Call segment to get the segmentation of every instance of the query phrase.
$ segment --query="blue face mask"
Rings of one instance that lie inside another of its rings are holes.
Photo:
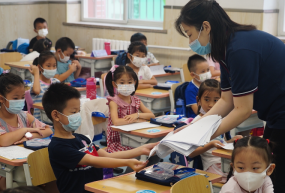
[[[202,46],[200,43],[198,39],[199,39],[202,29],[202,26],[201,29],[199,33],[198,38],[189,44],[190,48],[195,52],[200,55],[205,55],[211,53],[211,46],[210,41],[206,46]]]
[[[53,78],[55,76],[57,69],[52,70],[44,69],[40,66],[43,70],[43,75],[48,79]]]
[[[3,104],[8,112],[12,114],[19,114],[23,109],[25,105],[25,99],[15,100],[8,100],[4,97],[9,103],[9,108],[6,107],[4,103]]]
[[[68,118],[69,124],[67,125],[65,125],[60,122],[65,130],[69,132],[73,132],[77,130],[81,124],[82,121],[80,113],[78,113],[67,116],[59,112],[62,115],[66,116]]]

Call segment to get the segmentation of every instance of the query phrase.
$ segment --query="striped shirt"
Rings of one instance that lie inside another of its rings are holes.
[[[33,90],[33,85],[31,86],[30,93],[33,100],[33,103],[40,103],[42,102],[42,98],[47,89],[49,88],[50,84],[46,83],[41,80],[40,81],[40,89],[41,87],[40,94],[38,95],[36,95]],[[41,121],[40,116],[40,110],[36,108],[35,107],[33,116],[37,119]],[[59,80],[55,78],[51,78],[51,83],[61,82]]]

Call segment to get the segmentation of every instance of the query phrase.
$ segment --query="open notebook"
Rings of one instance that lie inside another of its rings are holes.
[[[181,131],[174,134],[174,132],[169,133],[166,137],[162,139],[158,145],[150,152],[150,156],[154,154],[154,151],[161,158],[163,158],[174,151],[175,151],[184,155],[187,156],[200,146],[202,146],[211,141],[211,137],[218,128],[222,120],[221,116],[215,115],[210,115],[190,125]]]
[[[35,151],[33,151],[28,149],[26,149],[26,148],[15,145],[11,145],[13,146],[4,147],[0,147],[0,156],[1,156],[8,159],[12,160],[13,159],[23,159],[27,158],[29,154],[30,154]]]

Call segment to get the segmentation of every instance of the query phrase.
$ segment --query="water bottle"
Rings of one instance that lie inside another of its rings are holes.
[[[105,49],[108,55],[111,55],[110,42],[104,42]]]
[[[93,77],[89,78],[88,78],[86,82],[86,95],[88,96],[85,96],[91,100],[96,99],[96,86],[95,81],[97,80]]]

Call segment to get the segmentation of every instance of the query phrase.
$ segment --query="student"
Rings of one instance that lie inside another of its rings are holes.
[[[186,117],[190,117],[194,118],[196,117],[196,113],[198,109],[196,98],[201,83],[206,80],[211,78],[211,74],[207,60],[203,57],[199,55],[196,54],[190,57],[189,58],[187,64],[188,65],[188,69],[193,79],[192,80],[188,85],[185,92],[186,106]]]
[[[57,65],[56,56],[55,58],[54,54],[48,51],[45,51],[40,54],[39,58],[36,58],[35,61],[37,61],[38,65],[37,66],[33,65],[31,67],[29,70],[34,77],[34,81],[32,87],[31,85],[30,93],[33,100],[33,103],[41,103],[43,95],[51,84],[54,83],[59,82],[59,80],[55,78],[54,77],[56,73]],[[33,115],[36,119],[40,120],[40,110],[36,108],[34,111]]]
[[[220,69],[220,64],[218,62],[214,62],[211,58],[207,56],[206,58],[208,63],[209,64],[212,77],[212,78],[216,79],[216,78],[220,77],[220,72],[221,74]]]
[[[147,59],[146,63],[148,66],[152,66],[159,65],[159,62],[151,52],[148,52],[147,41],[147,40],[146,36],[141,33],[136,33],[132,35],[130,40],[131,42],[132,43],[136,41],[140,41],[141,42],[146,46],[147,52],[146,61]]]
[[[70,82],[79,77],[82,68],[79,62],[76,60],[70,61],[70,56],[74,53],[75,47],[74,43],[73,42],[70,38],[66,37],[61,37],[56,43],[55,48],[56,52],[55,55],[57,59],[57,72],[55,76],[59,81],[64,82]]]
[[[227,183],[223,186],[220,193],[246,193],[250,192],[259,193],[273,193],[274,191],[272,182],[269,176],[271,175],[275,168],[275,164],[272,163],[273,159],[273,155],[272,150],[273,144],[267,139],[253,136],[251,137],[246,137],[236,141],[232,154],[231,163],[231,170],[228,177],[229,179]]]
[[[33,51],[33,47],[36,42],[41,39],[45,39],[44,38],[48,40],[52,44],[51,40],[49,40],[46,36],[48,33],[48,26],[46,20],[42,18],[37,18],[36,20],[35,18],[34,25],[34,32],[38,35],[31,40],[28,48],[29,52],[32,52]]]
[[[109,123],[107,129],[107,152],[113,152],[122,151],[132,149],[132,148],[127,146],[123,146],[120,141],[120,137],[119,132],[112,131],[111,126],[114,125],[124,125],[137,122],[145,122],[145,121],[155,117],[153,113],[148,109],[145,106],[138,97],[134,96],[136,90],[138,86],[138,78],[135,72],[128,66],[119,66],[119,67],[111,69],[106,76],[105,84],[107,89],[110,96],[107,98],[110,111],[109,119]],[[114,91],[115,88],[117,91],[117,95]]]
[[[42,100],[44,109],[49,119],[53,121],[55,132],[48,147],[50,162],[57,180],[57,184],[59,192],[66,193],[79,193],[88,192],[84,190],[84,184],[103,179],[103,168],[112,168],[125,166],[129,166],[136,171],[140,171],[148,163],[144,163],[135,159],[128,159],[142,155],[148,155],[150,151],[156,144],[148,144],[132,150],[115,153],[109,153],[104,150],[100,149],[96,146],[84,135],[73,133],[81,125],[80,106],[80,93],[74,88],[62,83],[56,83],[51,85],[44,95]],[[90,144],[89,149],[91,149],[92,155],[88,152],[86,147]]]
[[[22,79],[17,75],[10,73],[0,75],[0,102],[1,106],[0,111],[0,146],[9,146],[13,144],[18,144],[29,139],[34,138],[40,138],[47,137],[52,134],[51,129],[46,125],[42,123],[31,115],[26,112],[22,111],[25,103],[24,100],[25,92],[24,83]],[[33,135],[27,134],[29,132]]]
[[[208,172],[217,174],[223,176],[222,181],[220,182],[224,183],[226,182],[226,178],[227,174],[222,172],[221,167],[221,158],[216,156],[212,155],[212,151],[216,148],[222,148],[218,145],[222,145],[224,141],[228,143],[232,143],[234,140],[242,138],[242,136],[238,135],[229,140],[225,140],[225,136],[223,135],[214,139],[203,147],[200,147],[196,149],[193,153],[189,155],[190,158],[194,157],[198,155],[201,155],[203,165],[203,169]],[[197,98],[196,96],[198,106],[198,110],[196,118],[192,121],[195,121],[201,117],[209,111],[216,103],[221,97],[221,90],[220,83],[216,80],[212,79],[208,79],[201,83],[199,90]]]
[[[153,76],[149,67],[145,65],[146,61],[146,52],[147,54],[146,48],[144,44],[140,42],[135,42],[131,43],[128,49],[128,52],[126,56],[126,62],[127,66],[131,67],[137,75],[138,77],[139,82],[138,83],[138,89],[150,88],[157,84],[157,81],[154,76]]]
[[[35,58],[39,57],[40,53],[42,53],[44,51],[50,51],[51,47],[51,42],[49,40],[45,39],[41,39],[39,40],[34,44],[33,51],[30,53],[24,56],[21,60],[22,61],[34,61]],[[35,65],[34,62],[33,64]]]

